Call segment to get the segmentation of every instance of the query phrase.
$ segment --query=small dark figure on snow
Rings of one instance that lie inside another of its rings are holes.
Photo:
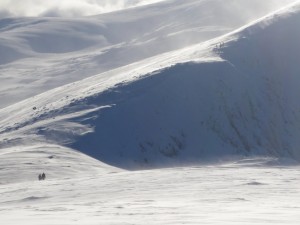
[[[46,177],[45,173],[41,173],[43,174],[39,174],[38,179],[41,180],[45,180],[46,178]]]

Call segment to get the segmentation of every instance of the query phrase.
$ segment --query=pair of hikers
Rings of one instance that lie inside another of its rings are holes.
[[[46,178],[46,177],[45,173],[41,173],[43,174],[39,174],[38,179],[41,180],[45,180]]]

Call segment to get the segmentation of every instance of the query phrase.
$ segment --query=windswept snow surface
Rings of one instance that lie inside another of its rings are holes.
[[[0,108],[7,106],[50,89],[106,71],[130,64],[163,53],[200,43],[232,31],[293,1],[289,0],[232,0],[228,1],[218,0],[171,0],[163,1],[153,4],[92,17],[62,18],[8,18],[0,19],[0,50],[1,54],[0,61],[0,94],[1,98]]]
[[[222,1],[172,1],[93,17],[72,19],[26,18],[0,20],[2,34],[0,44],[8,54],[1,58],[1,81],[2,94],[7,94],[6,98],[1,96],[0,123],[0,215],[2,224],[220,224],[300,224],[299,209],[300,205],[299,184],[300,105],[299,100],[300,66],[300,1],[277,11],[261,2],[260,16],[273,12],[262,18],[258,18],[254,6],[242,20],[238,20],[242,16]],[[180,32],[183,28],[203,28],[204,24],[215,27],[207,33],[201,31],[198,37],[181,45],[168,46],[188,31]],[[191,11],[205,9],[200,22]],[[37,181],[37,174],[46,172],[47,180]],[[246,6],[250,1],[233,1],[225,1]],[[51,40],[57,41],[53,48],[47,48],[40,43],[52,44]],[[162,45],[162,49],[148,53],[149,48]],[[113,36],[113,26],[123,37]],[[219,15],[220,21],[210,20],[213,15]],[[131,43],[132,37],[143,38],[136,42]],[[153,34],[154,27],[164,28]],[[99,57],[106,50],[108,55],[103,58]],[[102,32],[109,28],[108,37]],[[172,23],[168,19],[168,15],[173,15]],[[103,39],[98,39],[96,33],[102,35]],[[180,18],[175,12],[186,15]],[[178,28],[169,30],[171,24]],[[146,24],[152,29],[147,33]],[[119,63],[118,56],[125,60]],[[17,89],[26,83],[23,90]],[[168,23],[164,27],[159,21]],[[2,84],[7,84],[7,92]],[[230,17],[230,22],[223,20]],[[68,30],[63,35],[61,30]],[[117,49],[114,56],[112,49]],[[161,10],[166,9],[164,16]]]
[[[109,173],[97,174],[97,176],[88,175],[73,179],[56,179],[51,177],[47,180],[42,182],[36,181],[29,181],[21,183],[1,185],[0,190],[1,195],[0,206],[1,223],[9,225],[21,224],[28,225],[51,225],[56,224],[77,225],[119,225],[123,224],[152,225],[202,224],[207,225],[230,225],[234,224],[253,225],[279,224],[298,225],[300,220],[299,215],[299,204],[300,200],[299,189],[299,167],[288,167],[284,168],[278,167],[249,167],[251,162],[241,162],[241,163],[218,166],[186,168],[178,168],[146,171]],[[249,164],[243,168],[243,163]]]
[[[298,61],[300,57],[300,47],[298,43],[300,33],[297,27],[300,20],[299,3],[289,7],[255,22],[251,25],[225,36],[183,49],[163,54],[120,68],[103,73],[47,92],[6,108],[0,110],[2,146],[7,147],[32,140],[66,145],[85,153],[111,165],[128,169],[148,168],[192,164],[209,160],[232,158],[238,156],[266,156],[290,158],[300,160],[299,144],[299,96],[298,87],[300,70]]]
[[[1,149],[0,156],[0,176],[1,178],[0,185],[12,183],[15,184],[25,182],[29,180],[37,180],[37,176],[39,173],[46,172],[48,179],[67,179],[85,176],[91,176],[108,173],[118,172],[122,170],[111,167],[72,149],[68,149],[61,146],[40,144],[36,144],[34,145],[22,145],[17,147],[13,147]]]

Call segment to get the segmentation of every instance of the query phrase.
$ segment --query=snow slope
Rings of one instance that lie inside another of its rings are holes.
[[[154,4],[91,17],[67,18],[6,18],[0,20],[0,50],[1,54],[0,61],[0,94],[1,98],[0,107],[4,107],[54,88],[106,71],[130,64],[156,55],[200,43],[227,33],[285,5],[294,0],[270,0],[266,1],[254,0],[232,0],[228,1],[214,0],[169,0]]]
[[[123,67],[100,74],[50,91],[5,108],[0,111],[0,130],[3,147],[34,142],[47,142],[66,145],[114,166],[130,169],[161,167],[179,165],[188,165],[209,160],[220,160],[244,156],[257,156],[288,157],[296,160],[300,160],[299,143],[299,107],[298,98],[299,68],[298,63],[300,51],[298,43],[300,32],[297,28],[299,24],[300,11],[298,2],[282,10],[276,12],[230,34],[180,50],[166,53]]]
[[[284,168],[276,167],[266,168],[244,167],[239,164],[230,164],[225,166],[163,169],[146,171],[124,172],[94,176],[84,176],[74,179],[59,180],[53,179],[42,182],[32,180],[18,184],[9,184],[0,186],[1,197],[0,202],[0,208],[1,222],[10,225],[14,224],[43,225],[64,224],[68,225],[83,224],[91,225],[124,224],[155,225],[200,224],[229,225],[233,224],[254,225],[282,224],[295,225],[299,224],[299,167],[288,167]]]
[[[74,19],[41,19],[40,23],[52,29],[34,31],[36,18],[2,20],[2,25],[12,28],[8,33],[2,32],[0,43],[2,49],[9,47],[4,57],[12,57],[1,65],[1,88],[12,88],[1,92],[0,129],[0,210],[1,224],[47,225],[60,224],[170,224],[259,225],[278,224],[299,225],[299,220],[299,122],[300,111],[298,86],[299,76],[300,1],[255,21],[236,30],[233,26],[217,35],[208,36],[182,49],[178,46],[168,47],[160,52],[140,55],[123,62],[125,66],[110,64],[104,72],[90,77],[96,71],[102,71],[102,67],[92,61],[98,50],[95,46],[105,43],[82,30],[83,19],[85,26],[98,17]],[[69,35],[79,27],[74,44],[92,44],[88,47],[83,45],[72,46],[63,44],[64,49],[55,44],[52,49],[42,48],[33,49],[25,39],[28,31],[35,37],[41,32],[71,44],[73,35]],[[160,12],[154,8],[177,2],[179,8],[190,4],[192,11],[197,5],[216,4],[226,11],[222,1],[166,1],[165,5],[152,5],[149,14]],[[109,20],[122,20],[117,16],[135,12],[130,10],[102,16]],[[47,180],[38,182],[37,175],[46,172]],[[62,34],[57,24],[70,28],[69,32]],[[118,168],[134,170],[149,168],[157,168],[153,170],[129,171]],[[73,66],[75,72],[64,73]],[[142,42],[140,50],[145,48],[147,42]],[[74,75],[75,82],[65,75]],[[245,4],[251,1],[231,1]],[[17,88],[27,83],[22,91]],[[103,29],[108,28],[103,21]]]
[[[1,149],[0,158],[0,178],[1,176],[0,186],[11,184],[14,185],[21,185],[29,181],[36,181],[39,173],[45,172],[48,180],[62,181],[68,179],[74,179],[85,176],[96,176],[118,172],[122,170],[111,167],[72,149],[65,148],[61,146],[45,144],[34,144],[26,146],[22,145],[14,147],[5,148]]]

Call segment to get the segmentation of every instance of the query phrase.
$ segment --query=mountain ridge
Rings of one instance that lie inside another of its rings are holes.
[[[254,20],[285,5],[293,0],[271,0],[267,2],[243,0],[230,0],[225,4],[219,0],[183,1],[173,0],[128,10],[93,17],[69,18],[13,18],[0,20],[1,33],[0,50],[7,53],[0,58],[0,73],[4,75],[0,77],[1,86],[0,91],[1,99],[0,108],[4,107],[48,90],[104,72],[136,62],[151,57],[186,47],[209,40],[234,30],[241,26]],[[244,14],[240,13],[240,8],[244,8]]]
[[[296,114],[298,102],[283,92],[282,86],[297,82],[297,64],[292,59],[297,60],[297,38],[299,34],[295,32],[295,38],[290,38],[290,29],[298,24],[299,3],[281,11],[278,20],[270,16],[231,35],[209,41],[181,50],[148,59],[132,65],[102,74],[59,88],[26,101],[22,104],[31,106],[12,117],[4,119],[10,110],[14,112],[17,105],[0,110],[0,118],[2,118],[2,136],[8,140],[12,137],[27,134],[34,140],[55,142],[60,135],[69,147],[77,149],[109,164],[127,169],[160,167],[166,165],[188,164],[206,160],[255,155],[292,158],[299,159],[300,154],[297,150],[299,129],[295,121],[300,121],[300,115]],[[293,55],[284,60],[289,63],[285,68],[290,77],[286,82],[277,66],[292,46],[294,48]],[[275,34],[289,41],[274,38],[274,43],[265,42]],[[30,120],[22,124],[13,125],[18,122],[17,118],[26,121],[26,114]],[[282,45],[275,59],[273,48]],[[56,95],[57,100],[52,102],[47,102]],[[12,125],[5,125],[5,120]],[[277,34],[279,31],[286,36]],[[264,54],[259,51],[264,49]],[[14,141],[18,143],[18,138]]]

